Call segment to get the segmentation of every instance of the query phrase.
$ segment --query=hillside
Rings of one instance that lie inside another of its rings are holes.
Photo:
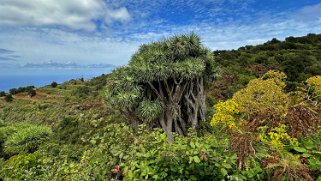
[[[222,68],[223,73],[220,78],[216,80],[209,93],[215,97],[220,98],[228,98],[239,89],[244,87],[250,80],[261,76],[269,70],[278,70],[287,74],[287,84],[286,91],[294,91],[299,85],[309,77],[321,74],[321,34],[308,34],[307,36],[299,37],[287,37],[284,42],[274,39],[263,44],[254,46],[249,45],[247,46],[241,47],[237,50],[225,51],[214,51],[215,59]]]
[[[117,69],[111,73],[88,80],[71,80],[61,84],[53,84],[39,88],[27,87],[14,90],[13,100],[7,101],[5,97],[0,97],[0,180],[310,180],[321,180],[321,35],[310,34],[303,37],[289,37],[284,41],[273,39],[261,45],[241,47],[237,50],[223,51],[210,51],[202,45],[198,35],[188,34],[141,46],[133,56],[128,65]]]

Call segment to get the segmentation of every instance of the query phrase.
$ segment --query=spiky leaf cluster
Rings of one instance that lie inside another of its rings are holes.
[[[31,125],[31,126],[17,130],[17,132],[8,137],[5,143],[5,151],[8,153],[31,152],[37,149],[40,144],[49,139],[49,137],[52,133],[52,129],[46,126],[37,126]]]
[[[147,45],[142,45],[137,53],[133,55],[129,65],[136,80],[140,82],[159,81],[166,80],[172,77],[180,77],[186,79],[192,79],[203,75],[206,67],[206,62],[212,58],[210,51],[202,46],[199,37],[194,34],[179,36],[168,39]]]
[[[106,102],[113,106],[117,108],[124,109],[132,109],[137,106],[142,96],[142,87],[137,84],[135,84],[135,79],[131,76],[129,72],[128,67],[122,67],[113,71],[109,79],[109,82],[107,86],[106,97]]]
[[[138,109],[138,115],[142,120],[151,121],[156,119],[164,112],[164,108],[161,102],[157,100],[153,101],[147,100],[142,100],[144,101],[140,102]]]

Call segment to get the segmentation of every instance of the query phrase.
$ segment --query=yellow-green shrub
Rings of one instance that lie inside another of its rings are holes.
[[[264,75],[260,78],[252,80],[249,83],[245,88],[235,93],[232,99],[238,104],[240,105],[240,111],[243,112],[249,116],[257,115],[263,112],[268,112],[275,115],[283,116],[286,114],[288,105],[288,99],[287,95],[283,91],[285,84],[284,80],[286,76],[284,73],[277,72],[273,71],[269,71]]]
[[[315,77],[311,77],[305,81],[309,84],[309,85],[314,87],[314,88],[317,93],[321,94],[321,76],[313,76]]]

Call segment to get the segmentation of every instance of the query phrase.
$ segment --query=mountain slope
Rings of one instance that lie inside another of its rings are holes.
[[[321,34],[308,34],[307,36],[299,37],[287,37],[284,42],[274,39],[263,44],[254,46],[247,46],[241,47],[237,50],[223,51],[218,50],[213,52],[218,65],[222,67],[222,74],[220,78],[215,81],[208,91],[213,96],[217,98],[224,99],[230,97],[235,92],[246,85],[251,79],[259,77],[269,70],[273,69],[285,72],[287,76],[287,91],[295,90],[300,83],[309,77],[321,74]]]

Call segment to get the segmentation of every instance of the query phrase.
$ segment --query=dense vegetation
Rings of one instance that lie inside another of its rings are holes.
[[[246,85],[252,79],[260,77],[269,70],[278,70],[284,72],[287,76],[286,85],[286,91],[291,91],[295,90],[300,86],[299,84],[303,82],[309,77],[317,75],[321,75],[321,35],[309,34],[307,36],[301,37],[288,37],[282,42],[276,39],[273,39],[261,45],[253,46],[246,46],[242,47],[237,50],[225,51],[214,51],[215,59],[222,69],[222,73],[221,78],[216,80],[213,85],[208,94],[221,99],[229,98],[238,90]]]
[[[310,35],[298,38],[289,37],[283,42],[274,39],[262,45],[241,47],[238,51],[216,51],[212,54],[202,46],[198,37],[194,34],[175,37],[147,45],[143,45],[133,57],[128,66],[119,68],[110,74],[87,80],[82,79],[69,81],[62,84],[53,83],[41,88],[30,88],[37,92],[33,97],[24,91],[14,92],[14,95],[3,93],[0,98],[0,180],[232,180],[321,180],[321,73],[319,68],[321,64],[321,35]],[[162,126],[162,119],[173,123]],[[5,97],[11,95],[11,100],[6,102]],[[181,94],[177,100],[174,94]]]

